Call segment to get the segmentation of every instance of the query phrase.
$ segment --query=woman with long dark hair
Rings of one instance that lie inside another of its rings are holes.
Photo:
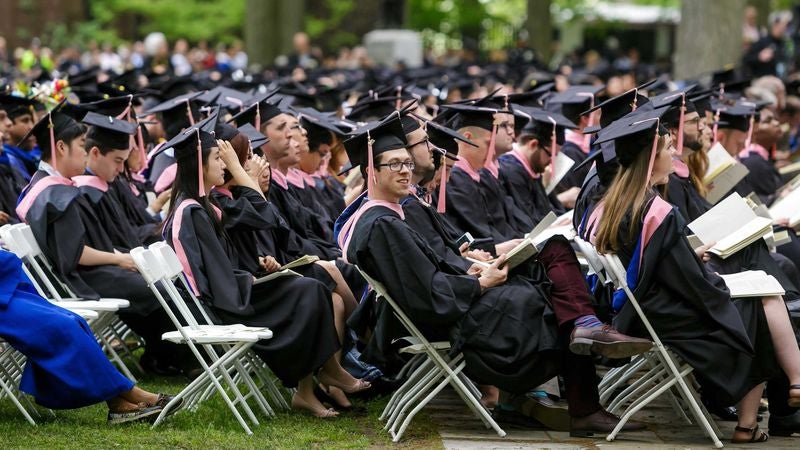
[[[243,323],[247,325],[270,327],[274,334],[273,338],[259,342],[254,348],[286,386],[299,388],[292,400],[293,407],[309,411],[317,417],[335,417],[338,413],[332,409],[326,409],[313,394],[313,372],[319,368],[318,379],[323,385],[337,387],[349,394],[369,388],[369,383],[354,378],[341,368],[337,358],[339,347],[334,320],[335,315],[330,293],[324,285],[311,278],[291,276],[281,277],[265,283],[255,283],[255,277],[249,272],[237,268],[238,254],[224,226],[223,214],[214,200],[205,193],[224,183],[225,167],[244,185],[249,177],[238,163],[237,155],[228,141],[214,140],[211,134],[200,130],[199,125],[184,132],[171,143],[178,162],[177,176],[172,190],[170,211],[164,226],[165,239],[176,251],[193,290],[209,307],[214,316],[223,323]]]
[[[604,196],[588,218],[583,236],[594,242],[600,252],[617,254],[626,266],[631,287],[661,339],[692,366],[706,389],[712,389],[722,401],[739,402],[739,419],[732,442],[764,442],[769,436],[757,429],[756,418],[764,382],[782,369],[790,380],[789,405],[800,405],[800,354],[784,304],[780,296],[732,300],[723,280],[716,274],[708,271],[689,243],[683,232],[684,223],[677,210],[656,194],[654,187],[665,184],[672,170],[673,146],[665,128],[659,126],[658,114],[644,114],[624,118],[600,135],[597,142],[613,141],[620,168]],[[644,334],[633,310],[622,298],[615,298],[615,324],[620,331],[630,334]]]

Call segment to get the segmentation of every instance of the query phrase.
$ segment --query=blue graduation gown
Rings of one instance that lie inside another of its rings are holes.
[[[133,388],[134,383],[119,373],[108,360],[97,343],[89,325],[80,317],[71,312],[50,303],[38,295],[21,268],[21,261],[12,253],[0,249],[0,336],[28,358],[19,389],[33,396],[38,404],[52,409],[68,409],[86,406],[111,399]]]

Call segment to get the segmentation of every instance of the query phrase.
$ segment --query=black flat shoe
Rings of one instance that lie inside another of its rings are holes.
[[[110,425],[116,425],[125,423],[142,422],[146,422],[150,423],[154,422],[163,409],[161,406],[152,406],[145,404],[134,410],[115,412],[109,411],[107,418],[107,423]]]
[[[338,411],[343,412],[360,414],[361,413],[366,413],[367,410],[366,407],[352,404],[352,402],[350,406],[345,406],[341,404],[337,401],[331,396],[323,390],[317,386],[314,389],[314,394],[322,403],[326,403],[330,405]]]

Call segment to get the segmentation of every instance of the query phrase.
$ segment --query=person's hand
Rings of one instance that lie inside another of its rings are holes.
[[[711,258],[711,254],[707,252],[711,248],[716,244],[716,242],[712,242],[707,244],[702,245],[694,249],[696,254],[703,262],[708,262]]]
[[[240,166],[239,162],[238,157],[230,142],[223,140],[217,139],[216,142],[219,149],[221,159],[222,159],[225,164],[230,173],[234,167]]]
[[[483,250],[478,249],[474,249],[466,252],[466,256],[475,260],[488,262],[492,260],[493,258],[491,254]]]
[[[266,159],[258,155],[254,155],[249,161],[247,165],[246,171],[256,184],[261,186],[262,182],[262,178],[264,177],[264,172],[269,172],[269,164]],[[269,181],[269,175],[267,175],[267,184]]]
[[[150,206],[154,213],[160,213],[166,203],[169,199],[171,194],[171,188],[166,190],[159,194]]]
[[[508,267],[504,266],[505,260],[505,255],[501,255],[488,267],[483,269],[478,278],[482,291],[492,287],[500,285],[506,281],[508,273]]]
[[[476,263],[474,264],[468,268],[467,273],[469,275],[476,276],[476,277],[480,275],[483,270],[486,267]]]
[[[277,271],[281,266],[276,259],[272,256],[265,256],[263,257],[259,257],[259,264],[267,273],[271,273]]]
[[[567,190],[558,194],[557,197],[562,204],[568,209],[574,208],[577,198],[580,192],[580,187],[572,187]]]
[[[8,213],[1,211],[0,212],[0,224],[5,224],[9,222],[11,218],[11,217]]]
[[[124,269],[134,272],[138,272],[137,267],[132,258],[130,254],[117,252],[115,249],[116,265]]]
[[[758,53],[758,60],[761,62],[767,62],[771,61],[774,57],[775,53],[775,50],[771,47],[767,47],[763,49]]]
[[[495,249],[497,254],[500,255],[507,253],[521,242],[522,242],[522,239],[513,239],[508,241],[507,241],[500,244],[496,244]]]

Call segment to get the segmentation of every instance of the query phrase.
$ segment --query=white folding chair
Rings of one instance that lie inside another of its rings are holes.
[[[135,382],[136,379],[110,342],[116,338],[125,343],[119,332],[124,326],[116,314],[118,310],[129,307],[129,301],[124,299],[108,298],[87,301],[79,298],[59,278],[39,246],[29,225],[24,224],[5,225],[0,230],[0,237],[10,250],[25,262],[23,269],[39,294],[50,301],[64,308],[80,314],[87,320],[103,348],[110,358],[126,376]],[[136,360],[124,344],[121,349],[141,374],[143,371]],[[98,313],[96,317],[86,314],[87,309]],[[63,297],[62,292],[68,295]],[[29,269],[33,269],[33,274]]]
[[[172,269],[152,250],[139,247],[131,251],[131,256],[156,297],[162,305],[175,326],[177,331],[165,333],[163,339],[187,345],[202,368],[204,372],[182,390],[165,408],[154,423],[153,427],[157,426],[179,402],[187,401],[187,408],[196,408],[210,384],[218,392],[247,434],[253,434],[236,405],[239,404],[254,425],[260,424],[239,389],[231,374],[236,374],[244,380],[252,396],[267,416],[274,414],[264,398],[257,390],[252,379],[242,366],[245,353],[261,339],[268,339],[272,337],[271,331],[265,328],[254,328],[241,325],[228,326],[200,325],[195,318],[172,283],[174,278],[183,275],[180,269]],[[168,303],[159,290],[159,285],[167,292],[172,304]],[[210,366],[200,351],[202,349],[211,361]],[[234,397],[233,401],[223,386],[223,382]],[[176,315],[172,307],[177,310],[181,318]],[[222,350],[221,355],[214,347]]]
[[[399,442],[414,416],[437,395],[446,386],[450,385],[477,417],[483,422],[487,429],[492,428],[501,437],[507,435],[494,420],[489,412],[479,401],[480,394],[472,383],[462,372],[466,364],[461,353],[450,360],[447,356],[451,346],[446,342],[430,343],[395,301],[391,297],[383,285],[372,278],[359,268],[361,274],[377,294],[377,300],[387,301],[394,313],[403,326],[410,334],[413,340],[412,345],[403,349],[408,353],[419,355],[422,361],[400,388],[395,392],[381,416],[381,421],[388,418],[386,426],[394,442]]]
[[[649,364],[651,368],[645,375],[620,394],[612,405],[612,412],[626,403],[630,403],[621,417],[619,422],[612,432],[606,437],[607,441],[613,441],[624,425],[632,416],[659,396],[675,387],[679,397],[705,433],[709,436],[717,448],[722,448],[721,434],[717,426],[701,402],[696,401],[698,397],[689,377],[694,369],[663,344],[641,308],[638,301],[627,284],[626,270],[616,254],[600,254],[591,245],[591,260],[601,263],[605,276],[615,288],[622,289],[654,343],[654,348],[644,357],[645,363],[632,361],[632,364]],[[630,373],[633,368],[629,368],[626,373]]]
[[[28,422],[32,425],[37,425],[30,411],[38,416],[38,412],[25,395],[17,389],[22,375],[22,371],[26,360],[25,356],[15,350],[7,343],[0,339],[0,398],[8,397]],[[27,408],[23,404],[27,404]]]
[[[235,330],[240,330],[244,329],[255,332],[264,332],[267,339],[272,337],[272,333],[267,327],[248,327],[240,324],[236,325],[223,325],[215,324],[207,313],[205,307],[195,295],[190,288],[183,273],[183,268],[174,251],[170,246],[163,242],[156,242],[149,248],[167,270],[163,283],[164,288],[171,292],[172,296],[183,302],[183,295],[176,289],[175,282],[180,282],[183,288],[183,292],[190,296],[196,309],[199,313],[199,317],[186,317],[185,320],[199,321],[198,327],[214,327],[218,329],[225,328]],[[248,350],[244,355],[242,365],[234,378],[235,382],[248,380],[242,380],[244,374],[253,374],[260,382],[258,389],[254,389],[244,398],[248,398],[264,389],[270,396],[272,401],[281,409],[288,410],[290,406],[282,392],[275,383],[276,378],[263,360],[252,350]],[[259,400],[269,411],[269,415],[273,414],[270,406],[266,399]],[[185,314],[189,314],[189,308],[187,307],[182,310]]]

